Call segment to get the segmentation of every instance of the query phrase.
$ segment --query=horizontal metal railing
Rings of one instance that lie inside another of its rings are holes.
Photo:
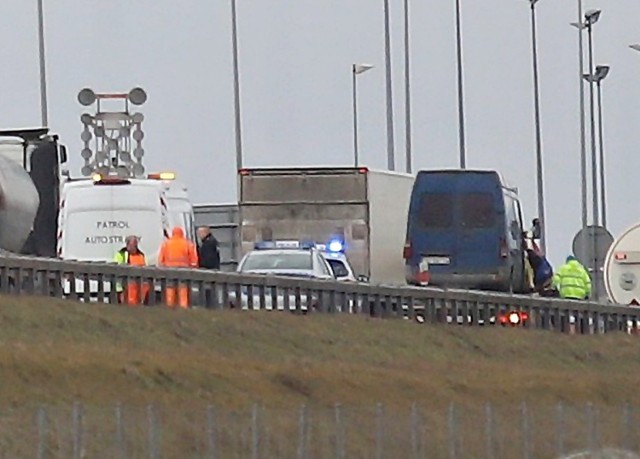
[[[299,313],[357,313],[386,318],[404,318],[432,323],[455,323],[471,326],[479,326],[497,323],[496,318],[513,311],[525,313],[530,317],[522,326],[526,328],[546,329],[570,333],[593,334],[614,331],[637,332],[640,325],[640,308],[474,291],[428,288],[383,286],[282,277],[238,274],[187,269],[142,268],[102,263],[84,263],[32,258],[0,257],[0,292],[5,294],[36,295],[110,303],[122,301],[117,293],[135,285],[140,293],[144,285],[150,292],[147,303],[152,306],[166,304],[167,290],[182,286],[189,293],[191,306],[215,309],[258,309],[281,310]]]

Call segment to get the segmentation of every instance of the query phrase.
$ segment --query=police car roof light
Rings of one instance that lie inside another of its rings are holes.
[[[343,252],[344,250],[344,245],[342,241],[336,239],[331,241],[330,241],[326,247],[329,252],[338,253]]]
[[[315,247],[315,243],[306,241],[262,241],[255,244],[255,250],[262,250],[285,249],[302,249],[309,250]]]

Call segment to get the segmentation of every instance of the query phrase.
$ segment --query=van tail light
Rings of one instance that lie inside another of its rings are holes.
[[[502,240],[501,238],[500,249],[500,256],[503,258],[507,258],[509,252],[506,240],[503,238]]]
[[[403,254],[403,258],[406,260],[408,260],[412,258],[413,256],[413,250],[412,246],[410,242],[407,242],[404,247]]]

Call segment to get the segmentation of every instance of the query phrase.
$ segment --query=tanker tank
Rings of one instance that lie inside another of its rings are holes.
[[[32,229],[39,205],[39,196],[36,188],[27,171],[17,162],[0,155],[0,249],[12,252],[20,252],[24,245]]]

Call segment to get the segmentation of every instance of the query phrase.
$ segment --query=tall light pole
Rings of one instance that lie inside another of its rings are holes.
[[[584,232],[588,225],[588,201],[587,176],[586,132],[584,82],[583,76],[584,72],[584,58],[583,31],[585,27],[583,20],[583,11],[582,0],[578,0],[578,22],[572,23],[578,30],[579,71],[578,76],[580,88],[580,160],[581,182],[581,226]],[[582,254],[586,254],[586,249],[587,239],[583,238]]]
[[[43,0],[37,0],[38,20],[39,44],[39,61],[40,83],[41,111],[41,122],[43,127],[48,127],[48,116],[47,93],[46,70],[45,49],[44,26],[44,15]]]
[[[610,66],[597,66],[593,75],[584,75],[584,78],[591,83],[595,83],[597,87],[598,115],[599,136],[600,186],[600,194],[601,220],[603,228],[607,228],[606,196],[605,175],[604,144],[603,118],[602,109],[602,82],[607,76],[610,70]]]
[[[590,113],[591,135],[591,151],[592,173],[593,214],[593,222],[594,226],[599,226],[598,191],[598,186],[597,173],[598,175],[597,160],[596,133],[595,120],[595,105],[594,82],[589,79],[590,99]],[[593,26],[599,19],[601,14],[601,10],[590,10],[585,13],[585,23],[588,33],[589,63],[589,75],[594,75],[593,39]],[[594,257],[597,255],[594,253]]]
[[[531,11],[532,50],[534,93],[534,110],[535,126],[536,148],[536,165],[537,185],[538,217],[541,225],[540,238],[541,251],[546,252],[546,225],[544,195],[543,168],[542,153],[542,141],[540,115],[540,100],[537,46],[536,21],[535,6],[538,0],[529,0]]]
[[[236,164],[237,171],[243,168],[242,134],[241,131],[241,113],[240,94],[239,71],[237,24],[237,19],[236,0],[231,0],[232,37],[233,70],[234,84],[234,107],[235,129]]]
[[[460,157],[459,162],[460,169],[466,169],[466,152],[465,129],[464,100],[463,73],[462,44],[461,15],[461,9],[460,0],[455,0],[456,16],[456,36],[457,58],[457,79],[458,101],[459,135],[459,153]]]
[[[594,227],[599,226],[598,193],[598,174],[596,144],[595,115],[594,85],[593,81],[589,81],[590,95],[590,113],[591,135],[592,198],[593,203],[593,223]],[[601,10],[590,10],[585,13],[584,20],[584,24],[587,29],[588,33],[589,63],[589,75],[594,75],[593,50],[593,26],[599,19],[601,14]],[[599,282],[600,270],[597,261],[597,235],[594,229],[592,244],[592,256],[590,261],[593,266],[592,283],[593,287],[592,296],[596,301],[599,297]]]
[[[363,64],[352,64],[352,91],[353,97],[352,101],[353,111],[353,131],[354,139],[353,137],[354,147],[354,167],[358,167],[359,165],[358,131],[357,101],[357,76],[373,68],[373,65]]]
[[[407,173],[412,173],[412,149],[411,126],[411,103],[410,80],[410,32],[409,9],[409,0],[404,0],[404,30],[405,34],[404,38],[405,50],[405,141],[406,155],[405,164]]]
[[[387,129],[387,165],[389,170],[395,170],[394,132],[393,113],[392,81],[391,62],[390,27],[390,19],[389,0],[384,0],[384,6],[385,52],[386,87],[386,107]]]

